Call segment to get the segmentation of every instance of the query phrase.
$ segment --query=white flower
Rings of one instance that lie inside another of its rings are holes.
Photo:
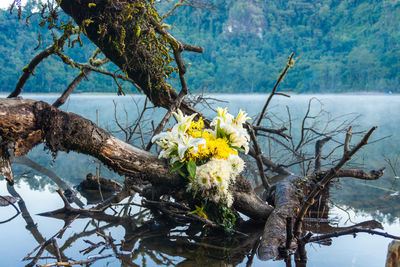
[[[231,182],[231,167],[227,160],[221,159],[216,159],[214,158],[202,165],[197,167],[196,175],[194,180],[192,183],[191,188],[197,191],[202,192],[202,196],[206,197],[215,202],[222,201],[226,202],[227,198],[229,194],[229,186]]]
[[[171,159],[171,163],[184,159],[186,151],[190,150],[191,153],[197,153],[199,145],[205,145],[206,143],[205,138],[194,138],[185,133],[195,115],[189,116],[184,116],[180,110],[178,110],[178,114],[174,113],[179,123],[175,125],[169,131],[163,132],[157,135],[152,138],[152,142],[155,142],[164,149],[159,153],[159,158]]]
[[[237,175],[238,175],[243,171],[245,163],[244,162],[238,155],[230,154],[227,160],[231,167],[231,179],[235,179]]]
[[[177,140],[178,152],[179,158],[182,160],[184,158],[186,151],[192,149],[190,152],[193,153],[197,153],[199,144],[200,145],[205,145],[207,141],[203,138],[194,138],[185,134],[178,134],[179,138]]]
[[[177,113],[175,112],[172,113],[175,117],[177,120],[178,124],[182,123],[186,123],[190,124],[190,123],[194,118],[197,114],[198,113],[195,113],[189,116],[183,114],[181,110],[179,109],[178,108]]]
[[[233,197],[231,193],[230,192],[227,196],[226,203],[228,207],[231,207],[233,203]]]
[[[177,124],[172,128],[176,128],[179,132],[184,133],[186,132],[197,113],[195,113],[189,116],[183,114],[181,110],[179,109],[178,108],[177,113],[175,112],[172,113],[175,117],[177,121]]]
[[[226,107],[225,109],[217,108],[218,116],[214,118],[211,124],[215,129],[215,133],[217,137],[221,134],[229,139],[230,146],[244,149],[246,154],[247,154],[249,150],[249,146],[248,144],[250,140],[250,136],[248,135],[247,130],[243,128],[243,124],[246,120],[250,119],[244,111],[240,110],[236,118],[235,118],[230,114],[228,113]]]
[[[236,118],[236,119],[233,120],[233,123],[239,126],[243,125],[247,120],[251,119],[251,118],[247,116],[247,113],[240,109],[240,110]]]

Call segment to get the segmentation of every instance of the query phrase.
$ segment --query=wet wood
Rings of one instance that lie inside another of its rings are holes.
[[[275,208],[271,215],[268,218],[265,224],[264,230],[258,251],[258,257],[263,260],[275,259],[279,254],[279,247],[286,243],[286,226],[287,218],[295,216],[300,205],[300,197],[296,190],[298,186],[298,182],[302,180],[299,176],[290,175],[285,179],[277,184],[275,196]]]
[[[400,267],[400,241],[392,241],[389,245],[386,263],[385,267]]]

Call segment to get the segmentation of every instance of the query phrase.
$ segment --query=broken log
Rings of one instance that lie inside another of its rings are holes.
[[[286,242],[286,226],[287,218],[296,216],[300,203],[300,196],[297,191],[299,181],[301,181],[301,177],[290,175],[287,178],[277,184],[275,196],[275,209],[268,218],[265,224],[264,231],[257,252],[258,257],[262,260],[266,260],[275,259],[279,254],[279,247]]]

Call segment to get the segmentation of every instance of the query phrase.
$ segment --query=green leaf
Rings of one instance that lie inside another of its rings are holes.
[[[186,165],[188,173],[191,178],[194,178],[196,174],[196,167],[197,169],[195,162],[193,161],[188,161],[190,162],[186,162]]]
[[[232,148],[238,151],[244,152],[246,151],[242,148],[235,146],[229,146]]]
[[[217,123],[217,138],[223,138],[223,134],[220,127],[220,120],[218,120]]]
[[[187,175],[183,172],[180,170],[178,170],[178,172],[182,177],[187,178]]]
[[[174,168],[169,172],[172,173],[173,173],[182,168],[185,164],[185,162],[178,162],[180,161],[176,162],[173,164],[172,164]]]

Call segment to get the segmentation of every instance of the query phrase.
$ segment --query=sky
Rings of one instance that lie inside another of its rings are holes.
[[[0,0],[0,8],[3,9],[8,9],[13,1],[14,0]],[[23,0],[21,1],[22,3],[23,6],[25,4],[27,0]]]

